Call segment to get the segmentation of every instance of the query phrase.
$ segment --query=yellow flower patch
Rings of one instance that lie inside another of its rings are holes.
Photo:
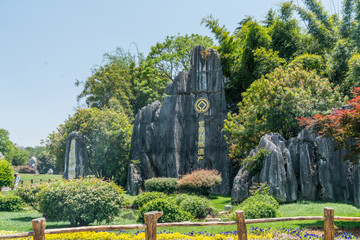
[[[123,233],[117,234],[114,232],[80,232],[78,233],[56,234],[47,234],[45,239],[68,240],[128,240],[145,240],[145,233],[140,233],[136,235],[132,234]],[[237,236],[232,234],[225,235],[223,234],[217,234],[213,236],[206,236],[202,235],[194,236],[189,236],[184,234],[178,233],[162,233],[157,235],[157,240],[237,240]],[[248,239],[271,239],[274,237],[273,234],[269,233],[270,234],[262,235],[248,234]],[[8,235],[16,233],[12,231],[0,231],[0,235]],[[25,239],[33,239],[31,238],[22,238]]]

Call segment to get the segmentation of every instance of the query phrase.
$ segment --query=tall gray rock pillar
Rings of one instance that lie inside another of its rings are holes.
[[[67,179],[83,177],[87,176],[88,170],[88,157],[84,138],[82,134],[77,132],[73,132],[69,134],[67,141],[65,157],[65,165],[63,178]]]
[[[155,102],[141,109],[135,118],[132,140],[127,188],[131,194],[137,194],[143,187],[144,180],[154,177],[171,177],[175,178],[198,169],[216,169],[221,173],[223,182],[214,192],[229,194],[231,189],[230,170],[230,162],[227,156],[228,152],[223,130],[223,122],[227,115],[224,90],[223,77],[219,55],[212,49],[206,50],[201,46],[195,46],[192,56],[190,72],[181,72],[172,83],[167,86],[166,92],[169,96],[165,98],[162,104]]]

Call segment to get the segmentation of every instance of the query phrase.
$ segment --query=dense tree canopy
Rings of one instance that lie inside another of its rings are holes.
[[[29,152],[17,146],[11,141],[10,140],[8,131],[4,129],[0,129],[0,151],[4,156],[7,161],[16,166],[26,164],[29,158]]]
[[[46,143],[50,153],[56,158],[56,164],[60,169],[64,169],[65,148],[68,135],[73,131],[77,131],[83,134],[86,140],[86,143],[91,171],[98,177],[115,180],[120,184],[124,186],[127,174],[127,164],[130,145],[132,126],[128,117],[117,100],[113,98],[109,103],[110,107],[105,106],[101,109],[96,108],[82,109],[78,109],[75,114],[67,119],[64,124],[61,124],[56,131],[50,134]]]
[[[250,85],[254,81],[263,75],[272,71],[279,65],[286,65],[304,60],[307,62],[302,65],[310,64],[309,69],[316,69],[321,76],[329,78],[330,82],[340,86],[342,91],[348,95],[358,82],[356,79],[360,77],[354,69],[354,61],[349,61],[355,58],[360,46],[360,23],[360,1],[344,0],[341,15],[334,14],[330,15],[325,9],[319,0],[303,0],[304,7],[298,6],[292,1],[282,3],[278,11],[270,10],[264,21],[260,22],[250,17],[244,19],[238,23],[238,27],[232,35],[224,26],[220,26],[219,21],[212,16],[206,17],[202,21],[212,32],[220,44],[217,48],[221,56],[223,71],[226,78],[226,93],[230,111],[236,111],[236,104],[242,99],[241,95]],[[306,23],[304,28],[297,18]]]
[[[146,59],[146,65],[151,65],[160,71],[161,74],[166,77],[171,81],[177,76],[180,71],[190,71],[190,60],[192,51],[195,45],[202,45],[206,48],[213,46],[213,41],[210,37],[193,34],[189,35],[185,34],[186,35],[168,36],[166,37],[164,42],[159,42],[155,45],[151,47],[151,50],[149,54]]]
[[[327,79],[320,78],[315,71],[306,71],[297,67],[293,68],[289,68],[279,67],[269,74],[253,82],[249,88],[242,95],[243,99],[238,105],[238,112],[228,116],[228,120],[225,121],[225,128],[229,134],[230,152],[230,156],[234,159],[239,160],[245,157],[249,154],[251,149],[255,148],[261,137],[270,132],[277,132],[287,139],[295,136],[301,130],[297,123],[296,117],[307,116],[311,116],[317,113],[325,113],[333,107],[342,105],[342,97],[337,88],[333,89]]]

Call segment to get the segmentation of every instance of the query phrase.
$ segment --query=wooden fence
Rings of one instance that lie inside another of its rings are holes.
[[[46,182],[46,180],[40,179],[39,178],[39,183],[42,184],[44,182]],[[34,184],[34,179],[30,179],[30,183],[33,184]],[[20,183],[22,187],[24,183],[24,180],[21,180]],[[51,179],[48,179],[48,183],[52,182],[51,181]]]
[[[145,224],[124,225],[112,225],[94,226],[52,229],[45,230],[46,224],[45,218],[40,218],[32,220],[32,225],[33,231],[25,233],[20,233],[9,235],[0,235],[0,239],[23,238],[33,236],[33,240],[44,240],[46,234],[55,234],[70,233],[92,231],[109,231],[122,230],[145,229],[145,240],[156,240],[156,234],[157,228],[166,227],[185,226],[189,227],[200,226],[214,226],[237,225],[238,240],[247,240],[247,235],[246,224],[261,223],[271,222],[288,221],[319,220],[324,220],[324,240],[330,240],[334,239],[334,220],[343,221],[360,221],[360,217],[334,217],[334,209],[330,208],[324,208],[324,216],[293,217],[272,218],[256,219],[245,219],[245,213],[242,211],[236,211],[236,215],[237,221],[225,222],[189,222],[167,223],[157,223],[158,218],[164,214],[157,211],[145,213],[144,217],[145,221]]]

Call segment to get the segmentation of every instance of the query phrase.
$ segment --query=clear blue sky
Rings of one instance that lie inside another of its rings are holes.
[[[10,140],[21,146],[36,146],[61,124],[69,115],[74,113],[74,109],[77,105],[76,97],[82,89],[74,85],[76,79],[83,81],[91,75],[91,69],[96,65],[102,64],[103,54],[114,50],[118,47],[135,52],[136,50],[132,42],[136,43],[140,51],[147,54],[151,46],[164,40],[165,36],[170,35],[195,33],[212,36],[208,29],[200,25],[201,19],[211,14],[232,31],[236,28],[237,23],[248,15],[254,17],[258,20],[262,20],[270,8],[276,9],[281,0],[234,0],[230,1],[198,0],[185,0],[181,1],[163,0],[134,0],[130,1],[112,0],[38,0],[27,1],[22,0],[0,0],[0,128],[7,129],[10,133]],[[330,12],[339,11],[338,0],[323,0],[324,4]],[[336,5],[335,9],[332,2]]]

